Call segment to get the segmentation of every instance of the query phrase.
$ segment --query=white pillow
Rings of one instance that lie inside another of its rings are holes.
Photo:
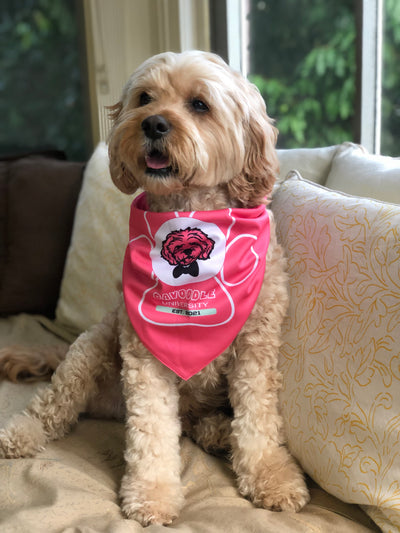
[[[400,233],[400,206],[344,195],[306,181],[295,174],[285,181],[276,192],[272,202],[279,238],[287,254],[290,280],[290,306],[283,330],[280,365],[284,378],[281,403],[290,448],[308,474],[327,491],[347,502],[361,504],[383,531],[398,531],[400,527]]]
[[[349,143],[345,143],[336,153],[332,162],[332,167],[325,185],[334,190],[338,190],[349,194],[372,198],[388,202],[400,204],[400,158],[394,158],[386,156],[373,155],[368,153],[365,148]]]
[[[307,179],[324,185],[327,178],[331,167],[332,159],[338,147],[338,145],[320,148],[281,149],[277,150],[278,157],[280,165],[280,179],[284,179],[290,171],[297,170]]]
[[[56,320],[58,324],[76,334],[101,320],[105,313],[111,310],[117,304],[119,295],[118,284],[121,280],[123,256],[128,240],[128,226],[130,205],[134,197],[125,195],[115,187],[110,177],[108,153],[106,143],[99,143],[85,169],[83,183],[77,206],[71,243],[68,253],[61,287],[61,291],[56,311]]]

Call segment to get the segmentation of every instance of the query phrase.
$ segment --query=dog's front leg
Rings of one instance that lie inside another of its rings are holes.
[[[122,373],[124,394],[126,402],[126,448],[125,452],[126,468],[121,487],[122,508],[127,517],[138,520],[143,526],[153,523],[168,524],[178,515],[184,501],[180,477],[180,437],[181,429],[178,414],[178,394],[175,375],[163,365],[145,349],[126,320],[121,336],[121,353],[123,361]]]
[[[260,344],[256,343],[258,333],[254,331],[250,343],[243,336],[237,344],[238,354],[229,376],[230,399],[234,412],[231,437],[233,467],[237,475],[240,493],[251,499],[255,505],[277,511],[285,510],[298,511],[307,503],[309,496],[303,477],[298,466],[283,443],[282,420],[278,412],[278,392],[281,382],[281,377],[274,362],[277,360],[276,347],[262,345],[262,339],[259,334]]]
[[[90,401],[99,394],[99,380],[107,383],[107,379],[116,374],[117,370],[115,360],[118,353],[117,318],[117,311],[113,311],[105,316],[102,322],[94,326],[80,336],[71,346],[65,359],[57,369],[50,384],[38,392],[32,399],[23,413],[14,415],[8,422],[5,428],[0,430],[0,457],[14,458],[32,456],[36,455],[49,441],[59,439],[67,434],[72,425],[76,423],[80,414],[86,410]]]

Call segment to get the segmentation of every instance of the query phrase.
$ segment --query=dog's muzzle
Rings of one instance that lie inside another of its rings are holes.
[[[143,120],[141,126],[144,133],[146,137],[152,140],[157,140],[168,134],[171,128],[170,123],[161,115],[152,115]]]
[[[170,160],[169,155],[164,146],[163,140],[171,130],[171,124],[166,118],[161,115],[152,115],[143,120],[141,124],[142,131],[149,142],[147,142],[148,148],[148,152],[145,157],[146,167],[146,173],[156,177],[166,177],[174,173]]]

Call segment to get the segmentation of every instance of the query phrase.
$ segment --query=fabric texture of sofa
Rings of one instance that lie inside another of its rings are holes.
[[[279,151],[282,181],[273,194],[272,208],[278,225],[278,235],[288,257],[291,303],[284,327],[280,364],[284,378],[281,403],[291,450],[307,472],[312,501],[298,514],[276,513],[256,508],[239,496],[229,463],[205,453],[187,439],[182,440],[183,481],[187,502],[180,516],[168,529],[187,532],[352,532],[383,531],[387,533],[400,531],[400,397],[397,393],[400,375],[400,160],[369,155],[362,147],[348,143],[333,147]],[[86,166],[82,182],[83,165],[41,155],[0,162],[0,315],[0,347],[12,344],[50,344],[70,342],[83,330],[99,320],[118,301],[122,259],[127,240],[129,208],[132,200],[115,189],[109,176],[106,145],[100,144]],[[51,443],[34,459],[0,460],[0,532],[60,532],[115,533],[142,531],[140,524],[123,518],[118,503],[118,490],[123,470],[124,425],[118,422],[83,418],[66,439]],[[0,384],[0,425],[25,406],[36,389],[44,384],[13,384],[3,380]],[[149,533],[167,529],[160,526],[148,526]]]

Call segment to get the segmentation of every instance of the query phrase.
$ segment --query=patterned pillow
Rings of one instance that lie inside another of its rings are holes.
[[[291,449],[307,473],[327,491],[348,502],[361,504],[377,524],[386,532],[400,529],[400,222],[400,206],[338,193],[304,180],[295,172],[277,190],[272,203],[278,229],[278,237],[287,254],[291,298],[288,316],[284,326],[280,363],[284,376],[281,403]]]
[[[83,183],[77,206],[71,243],[68,253],[61,289],[60,298],[57,305],[56,318],[58,324],[75,335],[101,320],[105,313],[113,308],[118,302],[119,293],[118,284],[121,280],[123,255],[128,241],[128,227],[129,213],[132,197],[123,194],[113,185],[108,168],[108,153],[106,143],[100,143],[94,152],[85,170]]]

